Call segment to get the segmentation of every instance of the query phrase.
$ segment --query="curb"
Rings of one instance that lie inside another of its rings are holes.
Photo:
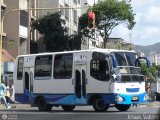
[[[149,105],[147,106],[159,105],[160,107],[160,102],[156,101],[151,102],[142,103],[139,105]]]

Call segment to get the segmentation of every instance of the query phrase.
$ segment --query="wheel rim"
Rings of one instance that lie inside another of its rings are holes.
[[[105,105],[102,99],[97,99],[95,103],[97,104],[95,104],[98,109],[104,109],[105,107]]]

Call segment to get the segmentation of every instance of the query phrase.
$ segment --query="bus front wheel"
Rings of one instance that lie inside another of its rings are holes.
[[[128,105],[119,104],[115,104],[115,107],[120,111],[127,111],[129,109],[131,105],[130,104]]]
[[[38,109],[41,111],[51,111],[52,107],[52,105],[51,104],[47,104],[47,103],[44,97],[40,97],[39,99],[38,97],[37,103]]]
[[[103,112],[107,111],[108,107],[109,109],[109,104],[105,104],[103,99],[100,97],[96,98],[93,100],[93,107],[96,112]]]
[[[72,110],[76,107],[73,105],[63,105],[61,106],[64,111],[74,111]]]

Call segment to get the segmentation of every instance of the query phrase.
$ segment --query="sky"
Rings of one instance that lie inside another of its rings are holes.
[[[131,42],[136,45],[141,45],[145,46],[154,44],[158,42],[160,42],[160,0],[132,0],[131,2],[132,8],[133,6],[133,11],[136,15],[135,16],[136,25],[134,27],[131,31],[128,30],[127,25],[123,24],[121,24],[113,30],[112,34],[109,36],[115,38],[121,38],[125,40],[123,41],[130,42]],[[94,2],[94,0],[87,0],[89,1],[88,2],[91,6]],[[96,1],[98,0],[95,0]]]

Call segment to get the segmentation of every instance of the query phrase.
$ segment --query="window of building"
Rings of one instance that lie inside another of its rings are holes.
[[[77,11],[75,10],[74,9],[73,14],[74,24],[77,25]]]
[[[54,78],[57,79],[68,79],[72,77],[72,73],[73,59],[73,54],[58,54],[60,55],[56,55],[54,61]]]
[[[22,37],[19,38],[20,41],[19,44],[20,42],[19,46],[19,50],[18,51],[20,55],[26,54],[27,52],[27,48],[25,47],[27,44],[27,39]],[[23,33],[24,33],[24,32],[23,31]]]
[[[67,27],[65,27],[65,35],[69,35],[69,28]]]
[[[64,15],[64,9],[60,9],[60,12],[61,16]],[[62,8],[64,7],[60,5],[60,8]]]
[[[65,9],[65,20],[68,21],[69,21],[69,9]],[[65,7],[69,7],[66,3],[65,6]]]
[[[45,56],[37,56],[35,62],[35,79],[45,79],[43,78],[48,79],[52,78],[51,77],[51,72],[52,74],[51,70],[52,72],[52,56],[51,55],[47,55]]]
[[[73,2],[76,6],[77,4],[77,0],[73,0]]]
[[[18,80],[22,80],[23,76],[23,70],[24,62],[24,58],[22,57],[21,56],[18,60],[17,73],[17,78]]]
[[[28,16],[28,12],[24,10],[21,10],[20,13],[20,25],[25,26],[23,27],[28,27],[29,25],[27,24],[29,24],[28,20],[29,20]]]
[[[73,31],[74,34],[77,35],[77,31]]]

